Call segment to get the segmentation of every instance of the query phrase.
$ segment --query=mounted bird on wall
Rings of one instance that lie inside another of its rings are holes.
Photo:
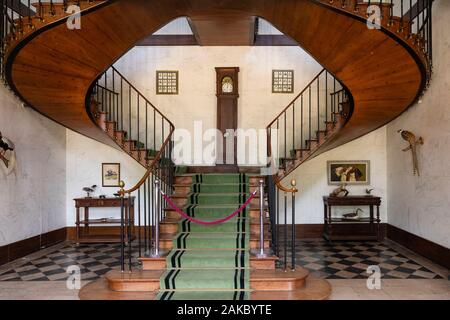
[[[3,136],[1,132],[0,133],[0,167],[5,174],[7,176],[8,176],[14,171],[15,165],[15,153],[14,148],[15,150],[14,144],[8,139],[4,137]]]
[[[404,130],[398,130],[398,133],[400,133],[403,139],[409,143],[408,147],[402,150],[403,152],[411,151],[412,155],[413,167],[413,173],[415,176],[416,172],[418,176],[420,176],[419,165],[418,167],[417,149],[417,145],[423,145],[424,141],[422,137],[420,137],[417,139],[415,135],[411,132]]]

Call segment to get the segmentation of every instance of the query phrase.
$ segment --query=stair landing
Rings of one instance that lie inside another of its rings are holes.
[[[251,300],[327,300],[331,294],[331,285],[325,280],[308,275],[307,271],[302,268],[294,272],[277,270],[252,271],[251,276],[251,286],[252,292],[250,296]],[[104,278],[90,283],[80,290],[79,294],[80,300],[155,300],[158,292],[159,284],[159,276],[164,271],[145,272],[139,271],[131,274],[127,272],[113,271]],[[147,286],[151,286],[156,289],[146,290],[142,290],[144,282]],[[128,285],[128,290],[123,291]]]

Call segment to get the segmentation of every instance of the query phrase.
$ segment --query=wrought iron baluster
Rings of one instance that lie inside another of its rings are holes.
[[[284,113],[284,159],[288,158],[287,157],[287,121],[286,110]]]
[[[132,220],[131,213],[131,206],[132,206],[131,202],[133,201],[131,195],[129,195],[128,199],[127,218],[128,216],[127,229],[128,237],[127,235],[128,249],[128,258],[129,270],[131,273],[132,269],[132,224],[134,224],[134,221]]]
[[[287,201],[288,197],[287,196],[287,192],[284,192],[284,269],[286,272],[287,268],[287,255],[288,249],[287,251],[288,239],[288,233],[287,214]]]
[[[295,120],[295,101],[292,106],[292,149],[295,152]],[[292,155],[289,156],[292,157]]]
[[[312,89],[310,85],[309,88],[309,123],[309,137],[308,141],[309,145],[309,150],[311,147],[312,129],[311,127],[312,123],[312,113],[311,115],[312,109]]]
[[[320,126],[320,77],[318,77],[317,80],[317,134],[319,134]]]
[[[137,196],[138,206],[138,249],[139,257],[143,256],[142,255],[141,244],[142,244],[141,239],[142,241],[141,232],[141,192],[141,188],[139,188],[138,191],[138,198]],[[144,193],[145,195],[145,192]]]
[[[301,142],[300,149],[306,149],[303,147],[304,139],[304,132],[303,134],[304,128],[304,108],[303,93],[301,96],[301,122],[300,139]],[[300,151],[303,152],[303,150]]]

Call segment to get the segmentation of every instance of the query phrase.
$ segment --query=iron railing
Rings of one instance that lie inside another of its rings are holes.
[[[341,83],[324,68],[267,127],[268,145],[268,159],[280,159],[280,162],[275,164],[276,170],[282,169],[285,175],[294,169],[295,165],[289,168],[286,163],[293,163],[314,151],[313,143],[319,146],[320,136],[329,134],[330,127],[333,128],[339,120],[338,116],[347,120],[351,112],[348,93]],[[272,237],[271,242],[272,248],[276,255],[283,257],[280,261],[286,270],[289,263],[287,256],[289,251],[291,255],[290,267],[295,270],[296,263],[295,259],[296,245],[296,212],[295,205],[297,189],[295,179],[291,183],[291,188],[282,187],[278,174],[268,177],[267,181],[268,203],[270,215]]]
[[[296,219],[297,215],[296,206],[296,194],[298,191],[295,180],[291,180],[291,187],[288,188],[281,186],[274,176],[267,176],[267,183],[268,207],[270,214],[270,232],[272,236],[271,241],[272,250],[276,256],[281,258],[279,261],[281,267],[287,270],[290,266],[291,270],[296,270],[296,254],[297,250],[296,241]],[[290,262],[288,258],[288,251],[291,256]],[[290,211],[288,208],[290,204]]]
[[[146,165],[147,171],[143,178],[132,187],[125,191],[124,185],[119,193],[122,198],[121,223],[121,267],[124,271],[127,260],[130,271],[133,264],[133,255],[137,253],[141,257],[152,255],[159,250],[159,223],[165,216],[165,210],[166,205],[159,190],[171,196],[174,178],[174,165],[172,161],[174,125],[117,70],[111,66],[96,82],[92,88],[91,95],[94,106],[93,111],[96,117],[103,115],[106,124],[106,128],[111,136],[115,136],[117,140],[126,151],[142,164]],[[134,199],[136,213],[136,217],[134,222],[129,212]],[[135,226],[137,230],[136,238],[133,244],[132,230]],[[130,201],[124,200],[131,197]]]
[[[285,170],[287,162],[296,160],[299,154],[310,151],[313,143],[319,140],[319,134],[327,132],[328,125],[337,121],[336,115],[341,112],[342,104],[347,100],[348,95],[339,81],[327,71],[324,68],[294,99],[267,127],[268,143],[268,157],[274,159],[280,159],[278,165]]]
[[[338,6],[342,9],[351,11],[356,14],[366,17],[373,17],[374,12],[370,6],[378,6],[381,15],[380,20],[381,27],[393,27],[394,32],[406,40],[411,40],[419,51],[423,52],[428,60],[427,77],[427,81],[430,81],[433,63],[433,53],[432,46],[433,40],[432,5],[434,0],[337,0],[333,1],[327,0],[317,0],[332,5]],[[362,5],[367,6],[367,11],[363,12],[361,9]]]
[[[426,55],[428,62],[428,82],[431,74],[433,59],[433,51],[432,6],[433,0],[319,0],[316,1],[330,5],[338,6],[343,9],[365,16],[367,14],[358,9],[363,5],[376,5],[380,7],[382,15],[381,17],[382,27],[396,26],[396,33],[403,35],[406,29],[406,39],[413,38],[416,46]],[[77,0],[72,1],[66,0],[39,0],[32,2],[29,0],[0,0],[0,50],[1,74],[4,75],[4,56],[10,42],[18,38],[17,37],[33,30],[38,26],[46,22],[49,17],[67,15],[66,10],[70,4],[80,5],[83,1]],[[85,0],[88,4],[92,0]]]

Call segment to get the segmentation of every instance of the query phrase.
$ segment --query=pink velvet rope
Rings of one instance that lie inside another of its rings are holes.
[[[255,196],[257,192],[258,191],[254,191],[251,195],[247,201],[233,213],[225,218],[219,220],[208,222],[199,220],[189,216],[189,215],[184,212],[177,206],[174,203],[166,194],[162,192],[163,197],[167,202],[172,209],[173,209],[184,218],[196,224],[203,225],[216,225],[224,223],[230,220],[240,213],[241,212],[249,205],[251,201]]]

